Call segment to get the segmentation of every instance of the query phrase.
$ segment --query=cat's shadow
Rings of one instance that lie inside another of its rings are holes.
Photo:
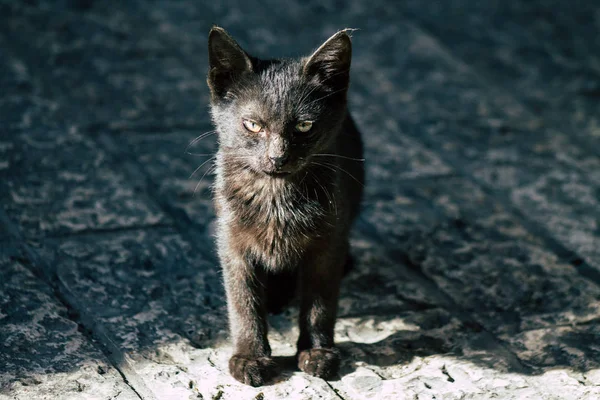
[[[273,357],[274,362],[276,363],[279,370],[278,376],[274,379],[273,383],[277,383],[288,380],[294,373],[299,371],[297,364],[297,360],[295,354],[290,356],[277,356]]]
[[[366,365],[381,367],[394,366],[400,366],[408,364],[416,357],[424,357],[436,354],[450,354],[454,351],[445,340],[410,330],[399,330],[382,339],[368,344],[354,341],[345,341],[336,343],[336,347],[341,351],[341,364],[339,374],[330,381],[336,381],[356,371],[359,366]],[[274,355],[273,359],[277,365],[279,374],[270,384],[275,384],[287,380],[295,373],[300,372],[295,355],[278,356]],[[275,324],[278,330],[285,332],[287,337],[294,329],[294,318],[281,318],[272,315],[271,319]],[[371,320],[385,323],[385,317],[365,316],[365,320]]]
[[[342,359],[339,374],[329,381],[337,381],[347,375],[354,373],[357,369],[359,365],[373,365],[381,367],[396,365],[404,365],[410,363],[415,356],[424,356],[442,353],[446,353],[440,343],[434,339],[430,340],[425,339],[420,343],[408,341],[404,342],[401,349],[397,348],[392,352],[381,353],[381,349],[404,338],[402,334],[394,334],[380,342],[370,344],[350,342],[337,343],[336,347],[340,350]],[[288,356],[274,356],[273,359],[278,368],[278,375],[268,384],[273,385],[288,380],[295,373],[300,372],[295,354]],[[429,344],[430,345],[426,351],[423,347]],[[362,353],[363,356],[357,356],[357,353]],[[415,349],[411,349],[414,345]]]

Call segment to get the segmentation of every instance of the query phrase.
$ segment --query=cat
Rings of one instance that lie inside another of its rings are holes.
[[[261,386],[274,377],[277,370],[267,338],[267,312],[280,310],[291,298],[298,286],[300,298],[300,333],[297,345],[298,368],[311,375],[330,380],[339,373],[340,355],[334,344],[334,331],[340,282],[349,259],[349,230],[359,211],[364,183],[363,147],[361,137],[347,109],[347,93],[349,84],[352,47],[348,30],[339,31],[322,44],[311,56],[299,59],[259,59],[247,54],[223,28],[213,26],[208,39],[209,69],[207,80],[211,99],[211,116],[219,137],[213,193],[216,212],[216,245],[223,272],[230,328],[234,349],[229,365],[230,374],[240,382],[253,386]]]

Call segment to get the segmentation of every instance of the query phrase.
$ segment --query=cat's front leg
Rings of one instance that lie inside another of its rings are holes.
[[[266,296],[264,291],[266,276],[262,269],[249,263],[241,257],[234,254],[231,250],[221,259],[224,274],[231,334],[234,346],[234,353],[229,361],[230,374],[237,380],[250,386],[260,386],[276,375],[276,366],[271,357],[271,351],[267,337]]]
[[[340,353],[334,346],[334,328],[336,316],[340,284],[343,273],[343,267],[345,256],[336,253],[332,254],[330,250],[322,250],[311,254],[302,266],[302,294],[300,317],[300,336],[298,342],[298,367],[303,371],[308,374],[326,379],[331,379],[337,375],[340,364]]]

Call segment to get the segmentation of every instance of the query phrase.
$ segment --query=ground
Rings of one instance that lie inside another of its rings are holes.
[[[600,44],[600,8],[592,1],[424,1],[356,0],[174,1],[0,0],[0,399],[520,399],[599,399],[600,395]],[[297,309],[271,318],[270,343],[284,371],[275,383],[255,389],[237,383],[226,372],[230,351],[221,274],[214,252],[210,162],[217,140],[210,134],[188,147],[194,138],[212,130],[208,109],[206,36],[213,23],[225,27],[251,53],[262,57],[306,55],[337,30],[352,27],[354,48],[350,108],[365,139],[367,182],[362,214],[353,233],[352,250],[357,264],[344,282],[335,334],[344,359],[339,378],[328,382],[297,372],[293,366]]]

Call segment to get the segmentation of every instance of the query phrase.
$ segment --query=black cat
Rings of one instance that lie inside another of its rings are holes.
[[[275,370],[267,337],[267,311],[280,309],[291,298],[297,286],[301,292],[300,333],[297,358],[299,368],[309,374],[327,379],[337,374],[341,358],[334,346],[333,336],[340,282],[349,258],[348,237],[352,222],[358,212],[363,187],[364,173],[360,135],[346,109],[351,59],[351,40],[346,30],[336,33],[309,57],[296,60],[263,60],[250,56],[221,28],[214,27],[209,34],[209,64],[208,84],[211,92],[211,114],[219,136],[214,194],[217,213],[217,246],[224,274],[231,333],[235,349],[229,363],[230,372],[238,381],[258,387],[274,375]]]

